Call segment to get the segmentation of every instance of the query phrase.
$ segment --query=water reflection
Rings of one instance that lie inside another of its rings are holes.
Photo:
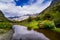
[[[15,25],[13,26],[14,32],[12,40],[49,40],[44,34],[37,32],[33,30],[27,30],[27,27],[22,26],[18,25]]]

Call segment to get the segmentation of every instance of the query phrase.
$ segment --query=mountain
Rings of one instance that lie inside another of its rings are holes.
[[[60,0],[53,0],[53,2],[52,2],[50,7],[49,7],[45,10],[39,15],[41,19],[45,19],[49,18],[49,19],[54,21],[56,25],[60,26]]]
[[[39,17],[40,16],[43,20],[44,18],[47,14],[51,15],[51,19],[52,17],[53,19],[55,22],[56,23],[60,23],[60,0],[53,0],[51,4],[51,6],[50,6],[45,10],[41,13],[40,13]],[[0,11],[0,21],[7,21],[8,19],[4,17],[4,13],[3,15],[2,11]],[[10,18],[14,18],[16,17],[12,17]],[[27,15],[29,15],[28,13]],[[18,18],[17,16],[16,18]],[[53,18],[53,17],[54,17],[55,18]]]
[[[8,21],[7,17],[6,19],[2,11],[0,9],[0,22],[7,21]]]

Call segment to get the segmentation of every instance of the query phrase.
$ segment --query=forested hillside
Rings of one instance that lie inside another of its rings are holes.
[[[39,15],[41,19],[45,19],[49,18],[49,20],[53,20],[58,27],[60,24],[60,0],[54,0],[51,5],[50,7],[49,7],[45,10]]]

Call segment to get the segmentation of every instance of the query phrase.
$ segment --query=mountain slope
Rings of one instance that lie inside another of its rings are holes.
[[[60,0],[54,0],[51,5],[50,7],[49,7],[45,10],[39,15],[41,19],[45,19],[49,18],[49,20],[53,20],[54,21],[56,25],[60,26]]]
[[[6,18],[5,17],[1,10],[0,11],[0,22],[7,21],[9,20]]]

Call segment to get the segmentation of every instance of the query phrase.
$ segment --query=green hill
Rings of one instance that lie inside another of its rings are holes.
[[[0,22],[4,22],[5,20],[5,22],[9,20],[6,18],[5,17],[1,10],[0,11]]]
[[[0,11],[0,33],[4,33],[10,29],[11,29],[12,25],[6,17],[5,19],[4,13],[3,15],[2,11]]]
[[[60,24],[60,0],[54,0],[50,7],[49,7],[45,10],[39,15],[41,19],[45,19],[49,18],[49,20],[53,20],[55,23],[55,24],[59,26]]]

